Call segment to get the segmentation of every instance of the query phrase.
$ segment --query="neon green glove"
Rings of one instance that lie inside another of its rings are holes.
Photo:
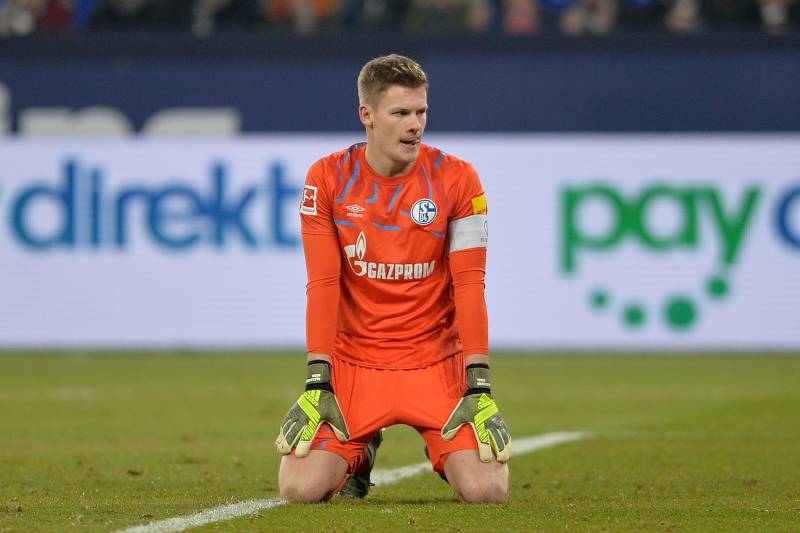
[[[512,455],[511,438],[509,431],[496,403],[491,395],[491,385],[489,379],[489,367],[485,364],[470,364],[466,369],[468,389],[453,411],[441,431],[442,438],[449,441],[453,439],[461,426],[468,424],[472,426],[478,442],[479,457],[482,462],[491,462],[493,453],[499,462],[504,463],[508,461]]]
[[[345,443],[349,438],[349,431],[331,384],[331,365],[325,360],[313,360],[308,363],[308,377],[306,381],[306,390],[291,408],[283,420],[280,431],[275,443],[278,452],[284,455],[289,454],[292,448],[296,447],[295,456],[304,457],[308,455],[312,443],[322,423],[327,422],[333,430],[338,440]]]

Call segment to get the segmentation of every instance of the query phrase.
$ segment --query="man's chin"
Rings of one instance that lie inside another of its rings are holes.
[[[411,162],[415,161],[419,153],[420,144],[417,144],[412,147],[407,146],[403,145],[401,149],[399,154],[400,160],[407,162]]]

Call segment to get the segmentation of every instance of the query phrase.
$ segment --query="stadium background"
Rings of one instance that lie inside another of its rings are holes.
[[[0,531],[122,530],[159,532],[197,526],[235,531],[317,530],[546,531],[566,529],[616,531],[796,531],[800,514],[800,385],[800,276],[800,42],[797,37],[799,2],[779,0],[397,0],[0,0]],[[432,79],[427,141],[475,163],[489,194],[491,240],[487,284],[495,396],[515,438],[510,502],[496,506],[464,506],[425,465],[418,435],[403,425],[388,429],[376,465],[379,484],[365,501],[282,507],[277,484],[279,458],[272,447],[278,423],[302,387],[304,274],[296,211],[305,170],[316,158],[364,138],[356,116],[355,76],[365,59],[392,51],[418,58]]]
[[[426,66],[431,82],[428,141],[477,164],[493,207],[488,292],[493,347],[529,350],[795,350],[800,343],[796,317],[800,282],[795,273],[800,255],[800,137],[798,41],[789,25],[783,35],[771,35],[745,16],[735,27],[706,25],[706,33],[667,32],[665,24],[621,26],[600,37],[564,37],[542,22],[541,31],[528,35],[449,29],[447,33],[350,31],[319,27],[315,35],[297,36],[290,29],[222,31],[201,40],[178,24],[157,31],[141,21],[141,32],[88,28],[5,39],[0,50],[0,153],[3,164],[0,235],[4,272],[0,284],[7,303],[0,312],[0,346],[7,348],[158,348],[227,349],[302,348],[305,282],[295,206],[306,168],[318,157],[363,138],[356,114],[355,78],[364,59],[392,50],[410,54]]]

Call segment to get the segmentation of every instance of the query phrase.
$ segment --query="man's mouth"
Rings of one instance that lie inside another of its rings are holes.
[[[416,146],[420,143],[420,139],[416,138],[416,139],[405,140],[401,140],[401,143],[407,146],[412,147]]]

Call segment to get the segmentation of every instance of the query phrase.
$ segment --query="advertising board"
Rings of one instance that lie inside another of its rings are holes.
[[[480,173],[489,201],[490,238],[487,289],[492,347],[547,350],[731,350],[800,348],[800,135],[484,135],[462,134],[429,136],[427,142],[474,163]],[[298,210],[305,171],[315,159],[359,140],[348,134],[244,136],[220,141],[6,139],[0,145],[0,347],[205,348],[301,347],[304,343],[305,279]]]

